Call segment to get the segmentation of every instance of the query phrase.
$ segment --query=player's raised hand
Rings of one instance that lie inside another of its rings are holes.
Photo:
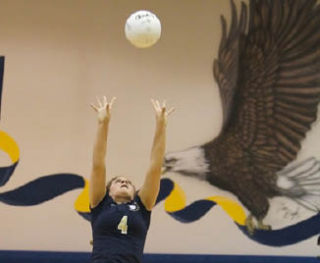
[[[111,110],[116,97],[113,97],[109,103],[105,95],[101,99],[97,97],[97,101],[96,104],[90,104],[90,105],[97,113],[98,121],[101,122],[105,121],[109,121],[111,117]]]
[[[175,109],[172,107],[168,109],[167,110],[166,101],[163,101],[162,105],[158,100],[151,99],[151,102],[155,111],[156,115],[156,118],[157,122],[162,122],[166,123],[167,122],[167,118]]]

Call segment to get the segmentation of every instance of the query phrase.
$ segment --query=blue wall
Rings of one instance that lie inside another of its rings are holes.
[[[320,263],[320,259],[313,257],[287,257],[265,256],[244,256],[214,255],[186,255],[164,254],[145,254],[143,263],[208,263],[212,262],[217,263],[271,263]],[[3,263],[89,263],[90,253],[72,252],[56,252],[34,251],[0,251],[0,262]]]

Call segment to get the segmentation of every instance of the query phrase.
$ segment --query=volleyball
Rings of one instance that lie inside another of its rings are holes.
[[[156,15],[149,11],[145,10],[141,10],[133,13],[129,16],[126,22],[125,27],[125,35],[128,41],[134,46],[138,48],[147,48],[152,46],[160,39],[161,33],[161,25],[160,21]]]

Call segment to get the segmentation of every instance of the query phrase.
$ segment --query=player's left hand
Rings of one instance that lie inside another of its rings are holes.
[[[163,101],[162,104],[157,100],[151,99],[152,104],[156,114],[156,118],[157,122],[162,122],[166,124],[167,120],[167,118],[171,113],[175,111],[175,108],[171,107],[172,108],[167,109],[166,105],[166,101]]]

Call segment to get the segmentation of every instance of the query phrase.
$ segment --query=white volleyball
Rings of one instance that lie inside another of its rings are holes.
[[[153,46],[160,38],[161,34],[161,25],[160,21],[156,15],[149,11],[145,10],[141,10],[133,13],[129,16],[126,22],[125,27],[125,35],[131,44],[138,48],[145,48]]]

